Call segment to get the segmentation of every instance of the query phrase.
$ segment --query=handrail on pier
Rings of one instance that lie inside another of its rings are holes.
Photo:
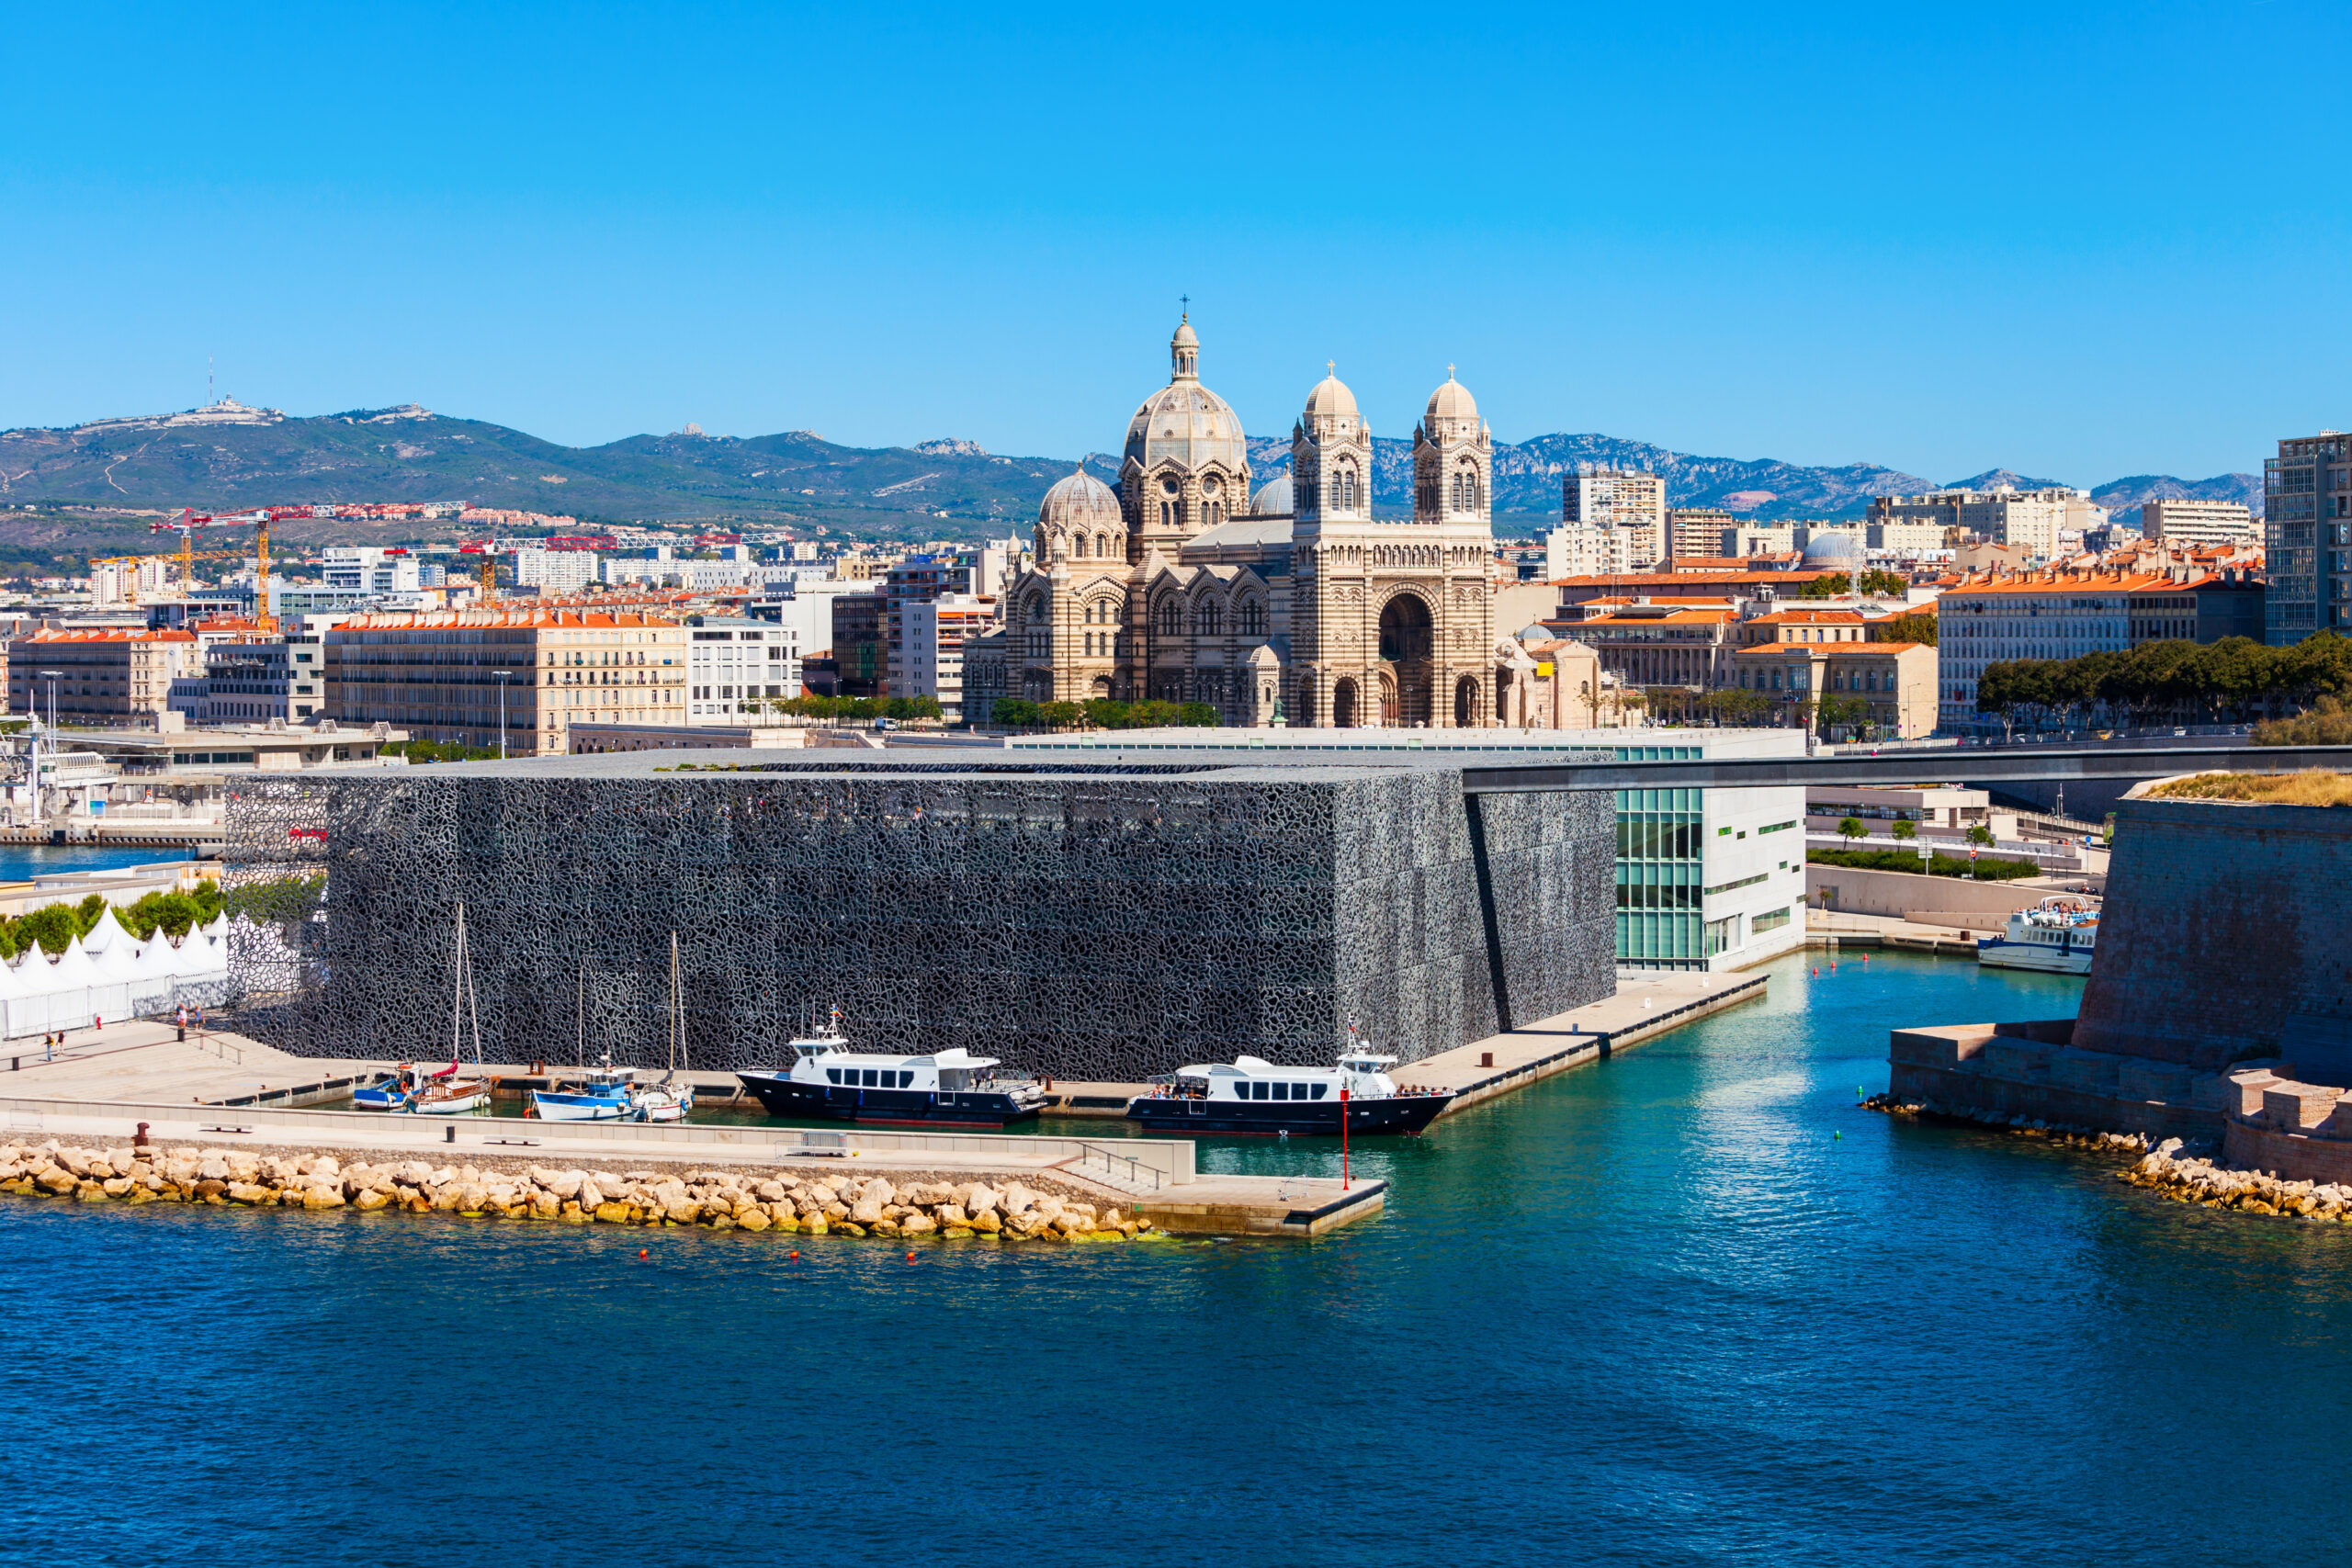
[[[1162,1185],[1162,1174],[1157,1168],[1143,1164],[1136,1156],[1114,1154],[1110,1150],[1088,1142],[1080,1141],[1080,1170],[1085,1170],[1096,1157],[1100,1158],[1106,1176],[1116,1176],[1118,1164],[1123,1163],[1127,1167],[1125,1177],[1130,1183],[1140,1186],[1140,1172],[1148,1170],[1152,1177],[1151,1190],[1157,1191]]]

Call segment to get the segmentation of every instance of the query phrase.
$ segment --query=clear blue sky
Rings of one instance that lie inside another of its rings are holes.
[[[1058,455],[1117,446],[1133,404],[1160,382],[1180,294],[1192,295],[1206,378],[1259,433],[1282,433],[1330,357],[1381,434],[1403,435],[1452,361],[1503,439],[1593,430],[1712,455],[1886,463],[1944,480],[1998,465],[2087,485],[2128,473],[2256,469],[2279,435],[2348,426],[2345,81],[2352,8],[2337,5],[1890,6],[1506,6],[745,7],[35,7],[14,12],[0,64],[0,425],[51,424],[198,403],[210,352],[226,392],[304,413],[412,400],[580,445],[696,421],[714,434],[808,428],[862,446],[967,435],[999,452]]]

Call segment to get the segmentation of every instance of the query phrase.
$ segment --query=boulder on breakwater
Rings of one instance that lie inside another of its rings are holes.
[[[505,1164],[437,1166],[413,1159],[375,1165],[329,1155],[180,1145],[90,1149],[51,1142],[0,1145],[0,1192],[90,1201],[167,1201],[258,1208],[349,1209],[589,1224],[697,1226],[795,1235],[974,1237],[1054,1242],[1124,1241],[1154,1233],[1151,1222],[1065,1190],[1041,1190],[1012,1179],[1001,1186],[943,1173],[878,1175],[754,1168],[605,1171]]]
[[[2120,1175],[2120,1179],[2182,1202],[2256,1214],[2290,1216],[2322,1222],[2352,1223],[2352,1188],[2302,1179],[2286,1179],[2269,1171],[2229,1169],[2184,1147],[2178,1140],[2168,1140]]]

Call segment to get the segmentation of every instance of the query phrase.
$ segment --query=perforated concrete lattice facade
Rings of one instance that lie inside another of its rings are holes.
[[[1351,1014],[1384,1046],[1410,1060],[1495,1032],[1498,971],[1512,1017],[1526,1021],[1613,991],[1612,800],[1604,793],[1484,798],[1475,823],[1453,770],[1442,767],[1210,767],[797,760],[691,773],[640,754],[407,769],[378,775],[241,781],[231,804],[224,883],[272,897],[277,919],[231,952],[240,1030],[303,1055],[430,1059],[450,1041],[455,913],[464,899],[486,1061],[571,1063],[583,994],[588,1057],[655,1067],[664,1063],[670,933],[677,932],[692,1066],[729,1069],[788,1060],[787,1041],[836,1003],[859,1047],[914,1051],[959,1046],[1057,1078],[1125,1081],[1248,1051],[1283,1062],[1329,1062]],[[1474,839],[1482,834],[1496,941],[1490,948]]]

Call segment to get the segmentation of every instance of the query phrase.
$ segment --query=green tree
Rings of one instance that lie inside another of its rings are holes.
[[[1849,815],[1845,817],[1838,822],[1837,829],[1840,836],[1849,840],[1860,840],[1867,836],[1867,830],[1863,823],[1856,817]]]
[[[1873,627],[1873,641],[1918,643],[1930,647],[1937,646],[1938,624],[1936,616],[1929,612],[1911,611],[1886,617]]]
[[[28,944],[36,941],[45,952],[52,955],[61,953],[78,931],[74,910],[64,904],[51,904],[33,911],[17,922]]]
[[[1898,840],[1906,842],[1916,840],[1918,831],[1915,823],[1909,817],[1898,817],[1894,821],[1891,828],[1892,836]]]
[[[1008,729],[1035,729],[1043,722],[1038,705],[1027,699],[1016,698],[1001,698],[993,704],[990,722],[997,728]]]
[[[1971,843],[1990,848],[1996,841],[1994,835],[1987,826],[1980,822],[1970,826],[1965,835],[1966,840]]]
[[[1799,590],[1799,597],[1806,599],[1825,599],[1845,595],[1852,592],[1852,581],[1848,574],[1841,572],[1830,572],[1809,581]]]
[[[1892,597],[1906,595],[1910,587],[1909,580],[1901,574],[1880,569],[1873,569],[1864,571],[1860,580],[1860,592],[1865,595]]]

